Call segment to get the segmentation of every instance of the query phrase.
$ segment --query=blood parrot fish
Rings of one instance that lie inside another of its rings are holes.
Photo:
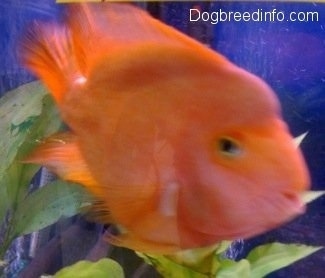
[[[165,254],[182,250],[206,246],[225,240],[251,237],[276,227],[305,211],[300,197],[310,184],[309,174],[301,153],[295,146],[287,126],[282,119],[280,104],[274,92],[259,78],[238,67],[216,52],[148,15],[145,11],[130,5],[104,3],[97,4],[70,5],[64,24],[52,23],[36,23],[31,27],[22,41],[20,50],[23,64],[41,79],[48,88],[58,107],[63,120],[70,128],[69,132],[54,135],[44,141],[26,158],[26,162],[42,164],[50,169],[63,179],[79,183],[87,189],[99,203],[95,207],[102,222],[116,224],[121,234],[107,238],[111,243],[140,251]]]

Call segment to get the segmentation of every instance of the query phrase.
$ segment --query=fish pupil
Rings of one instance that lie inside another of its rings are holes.
[[[240,148],[238,144],[238,143],[233,140],[229,138],[221,138],[218,143],[218,147],[221,152],[221,153],[232,156],[236,155],[240,153]]]

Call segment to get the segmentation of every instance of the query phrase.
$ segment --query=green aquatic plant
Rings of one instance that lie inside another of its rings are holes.
[[[86,194],[81,187],[60,181],[53,182],[50,186],[45,186],[29,194],[31,180],[40,167],[34,165],[21,163],[21,161],[35,146],[39,140],[59,130],[61,123],[58,113],[50,97],[42,86],[37,82],[32,82],[8,93],[0,99],[0,132],[1,136],[0,145],[0,260],[3,259],[5,252],[15,238],[41,229],[57,221],[60,217],[75,215],[84,204],[83,197]]]
[[[143,255],[144,259],[150,264],[154,266],[164,277],[175,278],[179,277],[198,278],[218,277],[219,278],[261,278],[268,274],[291,264],[298,260],[303,258],[319,250],[322,247],[313,247],[304,245],[276,243],[260,245],[251,251],[246,258],[236,261],[226,258],[223,249],[217,248],[202,260],[200,256],[201,249],[199,252],[195,250],[185,252],[191,252],[195,263],[189,264],[182,259],[176,259],[172,256],[159,256]]]
[[[7,93],[0,101],[0,246],[0,273],[7,263],[4,258],[6,252],[15,238],[44,228],[56,222],[62,217],[67,217],[75,215],[90,205],[92,199],[81,186],[59,180],[50,183],[31,192],[31,180],[40,167],[22,163],[23,158],[35,147],[39,140],[59,130],[63,126],[53,101],[39,82],[32,82]],[[172,256],[161,256],[139,253],[138,254],[147,264],[152,265],[163,277],[191,277],[195,278],[208,277],[226,278],[224,277],[256,278],[263,277],[269,273],[286,266],[315,252],[321,248],[304,245],[278,243],[274,243],[258,246],[249,253],[247,257],[238,261],[231,260],[225,256],[225,252],[230,245],[230,241],[225,241],[213,246],[180,252]],[[53,277],[59,278],[72,277],[106,277],[105,273],[109,273],[110,277],[125,277],[122,268],[115,262],[109,259],[102,259],[96,262],[82,261],[61,270]],[[303,197],[305,203],[309,202],[323,194],[325,192],[307,192]],[[301,136],[295,140],[297,145],[305,138]]]
[[[65,268],[56,273],[55,278],[67,278],[76,277],[76,273],[80,273],[80,278],[94,277],[99,278],[106,278],[108,273],[110,278],[119,278],[124,277],[123,269],[118,263],[113,260],[106,258],[104,258],[96,262],[84,261],[80,261],[73,265]]]
[[[246,258],[236,261],[226,258],[224,252],[231,242],[223,242],[218,245],[200,249],[184,251],[172,256],[158,256],[146,254],[139,254],[147,263],[151,265],[164,277],[173,278],[177,278],[181,277],[188,278],[261,278],[272,272],[287,266],[321,249],[323,247],[316,247],[294,244],[274,243],[262,245],[255,248],[250,252]],[[62,269],[53,277],[57,278],[74,277],[78,278],[87,277],[102,277],[94,274],[96,273],[105,273],[110,275],[110,277],[121,278],[125,278],[124,274],[116,264],[111,264],[111,261],[107,261],[107,265],[102,265],[101,260],[97,262],[89,262],[83,261]]]

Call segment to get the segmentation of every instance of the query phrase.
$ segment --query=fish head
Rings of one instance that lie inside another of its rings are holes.
[[[260,79],[239,69],[235,69],[225,75],[218,89],[218,94],[214,93],[213,87],[206,87],[207,102],[203,100],[196,101],[196,109],[187,112],[187,123],[178,145],[179,151],[175,156],[178,169],[178,176],[181,186],[181,192],[179,196],[179,216],[180,226],[186,227],[184,231],[193,230],[185,236],[184,242],[206,239],[206,244],[220,240],[250,237],[272,229],[304,212],[304,206],[301,200],[301,195],[310,185],[309,173],[301,152],[296,146],[286,123],[282,120],[279,103],[273,91]],[[224,90],[224,95],[220,95],[220,90]],[[198,239],[194,239],[196,230]]]

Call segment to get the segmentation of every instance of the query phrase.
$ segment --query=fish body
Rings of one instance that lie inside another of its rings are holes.
[[[250,237],[273,228],[305,211],[299,196],[309,187],[309,174],[301,153],[296,147],[286,125],[281,116],[280,105],[274,93],[262,80],[229,62],[226,58],[166,25],[150,17],[147,13],[129,4],[97,4],[71,5],[65,24],[34,25],[21,44],[22,62],[46,84],[55,100],[63,119],[71,129],[69,133],[55,135],[45,140],[25,161],[33,163],[39,163],[50,168],[63,179],[78,182],[89,190],[98,202],[95,208],[103,222],[117,224],[122,234],[108,238],[112,243],[140,251],[155,253],[167,253],[214,244],[219,241]]]

